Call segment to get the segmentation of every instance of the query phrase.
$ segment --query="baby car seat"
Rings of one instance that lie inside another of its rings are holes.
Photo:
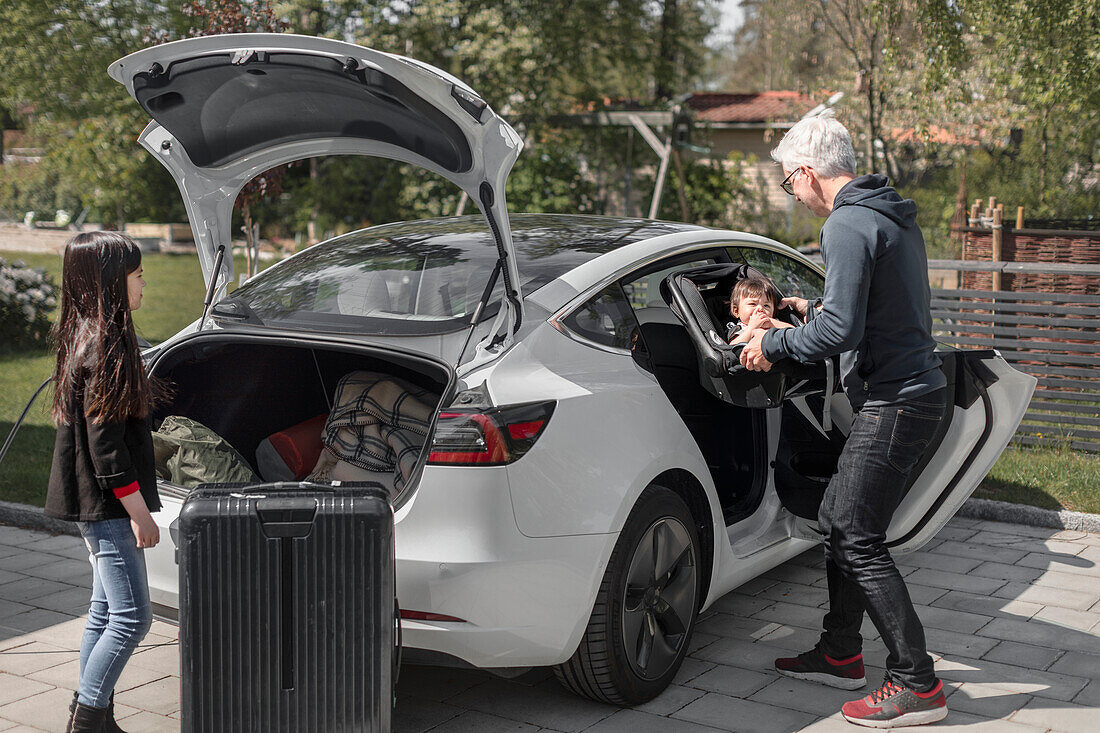
[[[800,388],[811,382],[832,382],[832,360],[804,364],[791,359],[779,360],[769,372],[753,372],[740,365],[740,357],[744,344],[730,345],[722,335],[726,333],[725,319],[715,320],[728,313],[728,297],[737,281],[750,277],[767,278],[764,274],[746,264],[712,264],[672,273],[661,282],[660,293],[672,311],[683,323],[698,353],[702,372],[699,376],[704,387],[721,400],[744,407],[765,408],[778,406],[792,387]],[[776,312],[777,319],[796,324],[801,322],[788,307]]]

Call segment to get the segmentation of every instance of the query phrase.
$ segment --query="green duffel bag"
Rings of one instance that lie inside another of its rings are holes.
[[[167,416],[158,430],[152,433],[156,467],[158,477],[180,486],[192,487],[205,483],[260,482],[260,478],[254,473],[247,462],[236,449],[211,429],[192,419],[180,416]]]

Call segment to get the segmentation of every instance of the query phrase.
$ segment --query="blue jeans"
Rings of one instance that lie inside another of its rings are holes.
[[[93,574],[92,594],[88,616],[81,643],[78,700],[81,704],[98,708],[106,708],[115,685],[131,655],[150,628],[152,618],[144,551],[139,549],[128,518],[77,523],[89,550]]]
[[[905,584],[885,545],[886,533],[894,513],[903,496],[909,474],[925,452],[946,410],[946,388],[910,400],[885,406],[864,407],[856,414],[852,429],[822,503],[818,519],[826,544],[826,567],[830,601],[819,648],[833,659],[846,659],[862,652],[861,626],[865,609],[888,649],[886,668],[889,678],[921,693],[930,690],[936,682],[932,659],[927,653],[923,627],[916,613]]]

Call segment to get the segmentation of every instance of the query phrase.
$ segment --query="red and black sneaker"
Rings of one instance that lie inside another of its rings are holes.
[[[862,654],[841,660],[833,659],[824,653],[816,646],[814,649],[792,658],[779,658],[775,660],[775,668],[780,674],[797,679],[812,681],[847,690],[860,689],[866,682]]]
[[[878,728],[888,728],[931,723],[944,719],[948,714],[942,682],[938,680],[932,690],[926,693],[918,693],[887,678],[882,687],[863,698],[844,704],[841,711],[846,720],[854,724]]]

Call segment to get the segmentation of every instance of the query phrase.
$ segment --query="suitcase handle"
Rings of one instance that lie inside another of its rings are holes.
[[[281,538],[304,537],[310,533],[317,508],[317,500],[310,497],[270,497],[256,501],[256,510],[264,534],[269,538]]]

